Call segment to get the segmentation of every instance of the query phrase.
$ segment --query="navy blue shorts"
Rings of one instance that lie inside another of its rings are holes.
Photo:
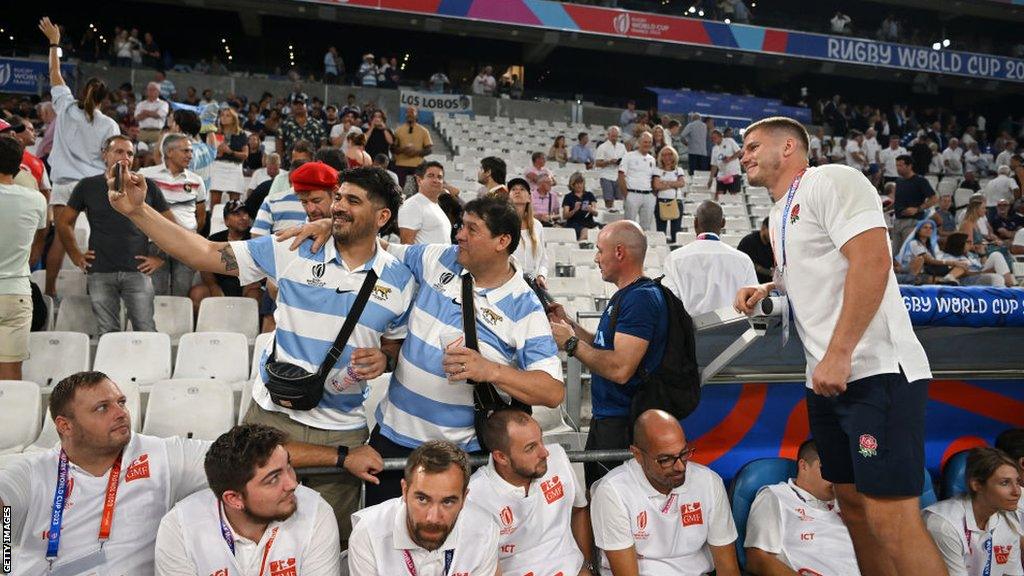
[[[902,372],[877,375],[850,382],[845,392],[834,398],[819,396],[810,389],[806,391],[810,430],[816,442],[822,465],[822,476],[833,483],[854,484],[858,492],[872,496],[895,497],[919,496],[922,492],[924,477],[924,421],[929,379],[910,382]]]

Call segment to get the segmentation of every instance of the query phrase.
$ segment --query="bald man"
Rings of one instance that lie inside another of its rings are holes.
[[[592,334],[566,315],[564,308],[557,304],[549,308],[552,332],[559,348],[589,368],[592,375],[593,418],[586,444],[586,450],[625,449],[629,444],[631,403],[640,383],[639,369],[649,372],[655,371],[661,363],[668,331],[667,305],[659,287],[651,280],[643,276],[643,264],[646,251],[646,237],[635,222],[624,220],[608,224],[598,235],[596,261],[604,281],[614,283],[618,288],[601,318],[596,333]],[[604,463],[586,463],[585,467],[587,487],[608,472]]]
[[[789,118],[771,117],[752,124],[745,132],[743,162],[751,185],[767,187],[775,203],[770,216],[770,231],[777,264],[775,282],[740,289],[735,302],[738,311],[749,313],[773,289],[786,293],[805,352],[807,384],[806,397],[811,432],[818,446],[824,478],[832,482],[852,538],[861,572],[874,575],[945,575],[946,569],[920,515],[918,498],[923,489],[925,407],[931,368],[912,327],[894,275],[886,224],[878,194],[864,175],[855,169],[836,164],[807,168],[807,133],[801,124]]]
[[[696,240],[672,252],[664,266],[664,283],[683,303],[685,309],[691,317],[731,305],[736,293],[740,288],[758,283],[753,262],[749,256],[721,241],[720,234],[725,222],[722,208],[717,202],[706,200],[700,204],[694,213],[694,229],[697,234]]]
[[[696,576],[714,572],[719,576],[740,576],[734,545],[737,534],[723,481],[714,471],[690,460],[695,450],[688,445],[682,426],[669,414],[660,410],[648,410],[638,417],[633,429],[634,439],[630,449],[634,457],[613,470],[594,487],[591,509],[595,543],[601,550],[602,572],[616,576],[646,574]]]

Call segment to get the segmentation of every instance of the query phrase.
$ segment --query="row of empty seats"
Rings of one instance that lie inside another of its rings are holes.
[[[167,334],[175,345],[181,336],[194,331],[201,332],[212,331],[235,332],[243,335],[251,344],[259,333],[259,318],[258,303],[255,299],[244,297],[211,297],[203,300],[193,326],[193,304],[189,298],[173,296],[154,296],[154,319],[157,331]],[[79,293],[61,293],[58,283],[58,295],[60,299],[52,325],[47,327],[59,331],[81,332],[96,337],[99,331],[89,296],[83,291]],[[126,320],[124,307],[122,305],[121,320],[121,329],[131,329],[131,323]],[[81,274],[84,287],[84,274],[77,270],[71,271],[66,270],[61,273]]]

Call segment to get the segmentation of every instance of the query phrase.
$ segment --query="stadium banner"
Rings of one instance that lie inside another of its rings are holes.
[[[900,286],[903,300],[914,326],[935,326],[980,328],[989,327],[1024,327],[1024,290],[988,287],[906,286]]]
[[[49,67],[47,61],[10,58],[0,58],[0,93],[39,94],[49,87]],[[61,64],[61,72],[66,81],[70,83],[74,81],[77,66],[71,64]]]
[[[442,94],[401,89],[400,94],[400,104],[402,108],[413,106],[422,111],[453,113],[468,113],[472,111],[472,97],[459,94]]]
[[[547,0],[345,0],[344,6],[440,16],[530,27],[718,48],[756,53],[783,55],[840,63],[891,68],[909,71],[966,76],[979,79],[1024,82],[1024,60],[993,55],[897,44],[865,39],[794,31],[594,6],[573,4]],[[339,6],[337,0],[301,0],[306,2]]]
[[[646,88],[658,96],[658,111],[681,113],[697,112],[703,115],[723,120],[722,124],[741,128],[757,120],[772,116],[786,116],[808,124],[812,121],[810,108],[783,105],[779,100],[759,97],[706,92],[694,90],[679,90],[654,87]]]

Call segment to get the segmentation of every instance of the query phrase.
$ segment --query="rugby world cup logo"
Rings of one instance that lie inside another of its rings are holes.
[[[12,69],[10,64],[4,64],[0,66],[0,86],[5,86],[10,82],[12,75]]]
[[[616,33],[624,35],[627,34],[630,28],[630,15],[627,13],[621,13],[613,18],[613,26]]]

